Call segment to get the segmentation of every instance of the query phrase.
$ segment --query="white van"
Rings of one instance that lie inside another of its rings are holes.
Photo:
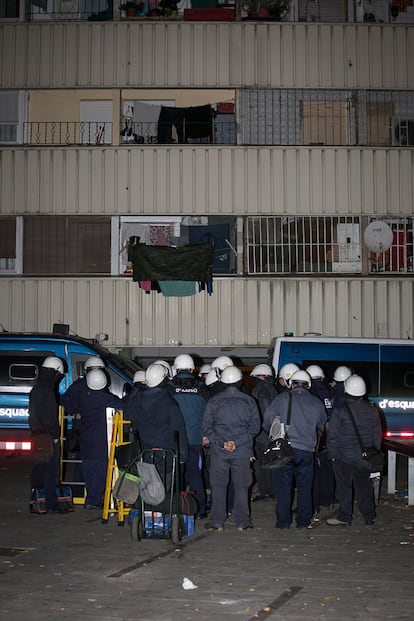
[[[270,362],[273,366],[276,374],[283,365],[289,362],[294,362],[304,369],[311,364],[320,364],[328,379],[333,377],[334,370],[341,365],[346,365],[365,379],[367,386],[368,398],[379,405],[385,416],[387,437],[414,437],[414,340],[406,339],[344,338],[313,336],[284,336],[273,339],[269,352]]]

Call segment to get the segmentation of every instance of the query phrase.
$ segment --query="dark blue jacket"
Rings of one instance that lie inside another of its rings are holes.
[[[178,404],[169,394],[165,386],[158,386],[153,388],[149,388],[136,394],[135,398],[126,405],[126,418],[131,421],[133,429],[137,431],[141,442],[144,449],[161,448],[175,451],[176,447],[175,440],[175,433],[178,433],[180,457],[181,462],[186,461],[188,454],[188,446],[184,423]]]
[[[55,439],[60,438],[60,430],[58,420],[58,385],[62,377],[58,372],[53,369],[41,367],[38,378],[29,395],[29,426],[33,435],[41,433],[48,433]]]
[[[324,406],[320,399],[311,393],[305,388],[298,386],[289,391],[281,393],[270,405],[265,412],[263,424],[264,431],[268,434],[273,421],[276,416],[280,417],[282,423],[286,425],[289,403],[289,393],[292,399],[291,419],[288,431],[288,435],[293,447],[299,449],[312,452],[314,451],[317,443],[318,433],[325,425],[327,418]]]
[[[253,397],[243,392],[237,386],[225,385],[225,389],[216,395],[210,398],[207,404],[203,419],[203,436],[208,438],[212,452],[224,458],[249,458],[253,456],[253,438],[260,432],[260,419],[258,407]],[[224,442],[233,440],[236,446],[235,451],[231,453],[224,450]]]
[[[345,395],[344,405],[334,409],[327,430],[327,444],[328,456],[332,459],[338,459],[350,464],[357,465],[361,464],[361,449],[345,403],[349,406],[353,414],[364,447],[371,447],[380,448],[381,444],[382,432],[380,417],[376,406],[364,399],[352,399]]]
[[[263,423],[264,412],[270,404],[279,394],[274,384],[274,381],[272,377],[268,377],[263,380],[254,378],[253,388],[251,394],[258,404],[261,421]],[[268,440],[268,435],[262,430],[257,437],[256,440],[262,444],[266,444]]]
[[[73,391],[68,390],[62,397],[61,402],[64,406],[67,412],[71,414],[80,414],[80,419],[74,421],[74,427],[80,431],[80,459],[87,460],[106,461],[108,456],[107,428],[106,417],[106,408],[113,408],[117,410],[123,410],[124,405],[123,401],[111,393],[105,388],[101,390],[90,390],[85,382],[80,381],[78,386],[79,390]]]
[[[312,383],[310,392],[316,396],[320,398],[324,405],[329,420],[329,418],[332,411],[333,392],[331,387],[325,378],[315,378],[317,379],[312,379]]]
[[[171,380],[167,386],[169,393],[175,400],[178,404],[183,418],[189,446],[202,444],[202,420],[209,394],[207,389],[203,382],[192,374],[187,372],[180,372]]]

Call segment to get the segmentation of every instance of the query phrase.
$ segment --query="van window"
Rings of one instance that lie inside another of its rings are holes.
[[[10,387],[17,389],[24,387],[31,389],[38,376],[39,370],[45,358],[50,355],[55,355],[54,352],[12,352],[4,350],[0,352],[0,391],[10,390]]]
[[[368,396],[375,396],[379,394],[378,390],[379,386],[379,366],[377,362],[363,362],[359,360],[344,361],[343,359],[337,360],[321,361],[319,360],[303,361],[303,369],[312,364],[318,364],[324,370],[325,376],[330,382],[333,377],[334,372],[337,367],[345,364],[347,366],[351,369],[353,373],[360,375],[364,380],[366,384]]]
[[[382,363],[381,368],[381,380],[380,395],[388,397],[403,397],[412,398],[414,386],[414,372],[413,363],[401,362]]]
[[[33,381],[37,379],[38,373],[38,369],[37,365],[31,364],[11,364],[10,366],[9,375],[10,379],[15,380],[13,379],[20,380],[29,380]]]

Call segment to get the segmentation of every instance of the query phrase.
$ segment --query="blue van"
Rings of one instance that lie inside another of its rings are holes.
[[[73,336],[53,334],[1,332],[0,337],[0,449],[23,450],[30,450],[30,434],[28,422],[28,412],[29,394],[37,378],[40,367],[47,356],[56,356],[62,359],[65,365],[65,375],[59,387],[61,395],[77,378],[84,376],[84,363],[89,356],[99,356],[104,361],[110,380],[110,391],[121,397],[127,393],[133,385],[133,376],[139,368],[133,361],[114,353],[96,343],[96,341]]]
[[[414,340],[406,339],[344,338],[313,336],[295,337],[291,335],[273,339],[269,353],[276,374],[283,365],[289,362],[294,362],[304,369],[311,364],[317,364],[321,366],[327,378],[332,378],[336,368],[341,365],[346,365],[355,373],[363,377],[367,385],[368,398],[380,407],[385,417],[387,437],[414,437]]]

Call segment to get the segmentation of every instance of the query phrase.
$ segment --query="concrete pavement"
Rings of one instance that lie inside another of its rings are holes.
[[[28,508],[30,462],[27,456],[6,457],[3,453],[0,457],[0,619],[10,621],[71,620],[176,621],[248,621],[268,619],[281,621],[302,619],[345,621],[375,619],[388,620],[414,619],[414,509],[401,494],[405,492],[405,480],[395,495],[388,495],[383,483],[376,525],[367,527],[356,513],[352,528],[330,527],[322,519],[313,530],[298,531],[294,528],[284,531],[274,529],[274,502],[264,501],[252,503],[253,530],[241,532],[229,524],[222,533],[204,531],[204,522],[197,522],[195,535],[174,546],[169,540],[144,539],[140,542],[131,541],[128,527],[119,527],[114,517],[102,525],[100,513],[85,510],[79,505],[71,515],[30,515]],[[181,585],[187,576],[197,588],[185,591]]]

